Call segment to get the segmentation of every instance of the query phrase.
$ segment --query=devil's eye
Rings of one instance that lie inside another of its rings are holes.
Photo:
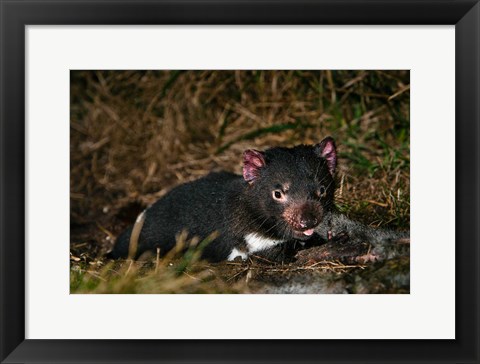
[[[325,194],[326,190],[327,189],[323,186],[322,185],[319,189],[319,195],[321,196]]]
[[[283,198],[283,193],[279,190],[274,190],[273,193],[273,198],[277,200],[282,200]]]

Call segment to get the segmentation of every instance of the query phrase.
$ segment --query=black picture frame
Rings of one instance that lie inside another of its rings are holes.
[[[422,1],[376,0],[310,1],[280,0],[276,1],[228,0],[221,1],[207,0],[88,1],[84,0],[26,1],[1,0],[1,110],[0,211],[1,304],[0,329],[1,347],[0,358],[3,363],[36,363],[147,362],[323,362],[338,362],[347,363],[380,362],[387,363],[414,362],[479,363],[479,228],[479,140],[480,20],[480,6],[477,0],[444,0]],[[456,163],[456,340],[148,340],[25,340],[25,80],[25,26],[32,24],[293,24],[455,24],[456,58],[456,127],[455,143]]]

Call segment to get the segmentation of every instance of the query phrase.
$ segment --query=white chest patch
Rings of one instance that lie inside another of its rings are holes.
[[[249,253],[251,253],[268,249],[284,242],[286,241],[281,240],[275,240],[263,237],[258,235],[254,233],[250,233],[245,236],[245,240],[248,248]]]
[[[241,257],[242,260],[246,260],[248,256],[246,253],[239,250],[235,248],[233,248],[232,251],[228,257],[228,261],[232,261],[237,257]]]

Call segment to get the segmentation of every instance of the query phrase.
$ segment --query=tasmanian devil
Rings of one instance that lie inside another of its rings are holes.
[[[158,247],[161,253],[166,253],[175,246],[178,235],[183,231],[187,231],[189,237],[207,238],[216,231],[216,237],[203,249],[202,258],[212,261],[232,260],[239,256],[244,260],[250,254],[269,250],[287,242],[308,240],[327,214],[333,210],[334,184],[334,173],[336,166],[336,150],[334,141],[330,136],[315,145],[301,145],[290,148],[279,147],[261,151],[250,149],[243,153],[243,176],[225,172],[212,173],[195,181],[178,186],[156,202],[143,213],[143,225],[140,231],[135,232],[135,225],[129,228],[120,235],[110,255],[114,258],[125,257],[132,254],[130,241],[136,240],[135,257],[149,250],[156,251]],[[131,240],[132,230],[136,238]]]

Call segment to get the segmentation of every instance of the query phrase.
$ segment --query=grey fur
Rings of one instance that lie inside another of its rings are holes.
[[[335,240],[345,241],[351,244],[357,244],[366,242],[372,244],[372,254],[376,255],[380,259],[390,259],[404,254],[405,250],[402,246],[409,245],[410,239],[410,231],[395,231],[387,229],[377,228],[373,228],[349,218],[343,214],[336,212],[330,212],[324,219],[321,224],[315,228],[316,233],[323,239],[328,241]]]

